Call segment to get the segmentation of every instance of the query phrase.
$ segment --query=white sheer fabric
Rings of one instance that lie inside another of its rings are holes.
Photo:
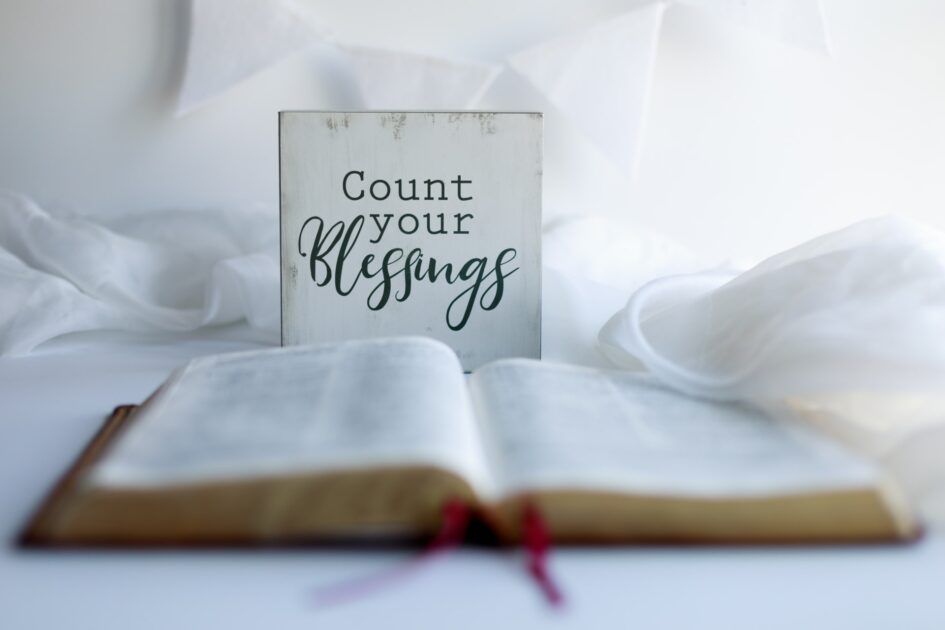
[[[889,217],[864,221],[820,237],[768,259],[743,274],[705,273],[662,278],[640,289],[600,333],[602,348],[618,365],[637,366],[640,362],[670,385],[691,394],[718,399],[769,400],[854,389],[902,391],[939,390],[945,379],[945,234],[899,218]]]
[[[184,331],[246,319],[261,338],[278,344],[280,321],[277,210],[263,207],[158,211],[128,215],[116,220],[67,216],[48,212],[26,197],[0,190],[0,354],[24,354],[46,340],[71,332],[100,330]],[[595,337],[602,323],[621,305],[630,290],[661,274],[699,269],[702,265],[686,250],[660,236],[635,227],[597,218],[584,218],[556,222],[544,235],[544,356],[557,360],[598,365],[606,363],[595,347]]]
[[[184,331],[246,319],[263,335],[277,342],[279,326],[278,221],[274,210],[261,208],[188,211],[159,211],[138,214],[105,224],[87,218],[54,216],[26,198],[9,192],[0,192],[0,354],[25,354],[44,341],[66,333],[99,329]]]

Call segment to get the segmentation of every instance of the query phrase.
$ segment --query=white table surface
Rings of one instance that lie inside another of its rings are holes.
[[[408,557],[408,551],[364,551],[275,550],[259,551],[42,551],[18,549],[13,542],[25,520],[116,404],[140,402],[177,366],[192,356],[255,347],[234,329],[172,338],[119,335],[85,335],[54,342],[23,358],[0,358],[0,525],[5,542],[0,559],[0,625],[1,629],[64,628],[306,628],[526,628],[535,626],[595,628],[791,628],[869,629],[945,628],[945,538],[934,534],[915,545],[866,547],[561,549],[554,552],[552,568],[566,594],[567,604],[561,612],[547,608],[521,567],[521,557],[515,553],[476,549],[459,551],[436,561],[407,580],[362,600],[326,609],[313,605],[315,588],[378,571]]]

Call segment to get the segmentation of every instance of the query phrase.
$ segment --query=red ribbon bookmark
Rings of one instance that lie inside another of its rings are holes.
[[[563,595],[552,577],[548,568],[548,559],[551,546],[551,539],[544,521],[538,509],[531,503],[527,503],[524,510],[523,527],[523,542],[527,555],[527,569],[549,602],[553,606],[559,606],[563,604]]]
[[[317,603],[323,606],[334,605],[361,598],[379,590],[396,584],[435,558],[459,546],[464,539],[471,517],[471,511],[465,503],[457,500],[450,500],[443,506],[443,518],[440,530],[422,553],[406,562],[400,563],[384,571],[343,583],[320,588],[316,595]],[[527,569],[549,603],[554,606],[563,604],[563,595],[551,576],[547,565],[551,541],[549,533],[540,513],[534,505],[527,503],[523,517],[523,543],[527,556]]]
[[[324,606],[333,605],[360,598],[399,582],[438,556],[457,547],[463,541],[470,518],[470,510],[466,504],[457,500],[450,500],[444,504],[442,523],[437,535],[419,555],[405,562],[396,565],[387,570],[350,581],[321,588],[316,594],[317,604]]]

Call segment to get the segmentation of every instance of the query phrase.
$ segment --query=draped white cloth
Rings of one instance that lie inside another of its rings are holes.
[[[64,334],[92,330],[183,331],[246,320],[261,338],[278,344],[280,324],[278,238],[278,218],[276,208],[257,206],[244,208],[169,210],[130,214],[117,219],[91,218],[48,211],[26,197],[0,190],[0,355],[24,354],[45,341]],[[596,365],[605,363],[596,349],[595,335],[605,319],[619,307],[630,290],[659,275],[701,269],[701,263],[683,248],[649,231],[601,219],[585,218],[559,222],[546,230],[544,242],[545,276],[544,307],[545,355],[553,359]]]
[[[257,208],[188,211],[178,210],[147,212],[105,223],[86,218],[51,215],[28,198],[0,190],[0,354],[23,354],[46,340],[70,332],[110,329],[152,331],[160,330],[183,331],[245,319],[265,337],[277,341],[279,326],[278,219],[273,209]]]
[[[898,217],[869,219],[775,255],[743,273],[705,273],[662,278],[637,291],[624,309],[612,318],[600,334],[604,350],[616,363],[634,367],[641,363],[667,383],[686,393],[714,399],[767,401],[842,391],[938,392],[945,380],[945,234]]]
[[[821,0],[637,0],[628,4],[623,12],[584,29],[569,32],[512,53],[498,63],[451,60],[404,50],[366,47],[332,33],[319,17],[317,8],[296,0],[192,0],[186,61],[178,98],[177,115],[190,113],[245,80],[295,54],[320,44],[335,47],[350,60],[343,72],[348,72],[362,94],[361,107],[372,109],[475,109],[499,73],[508,67],[528,83],[625,175],[632,175],[642,145],[649,90],[655,64],[664,8],[679,3],[746,27],[790,45],[822,52],[829,48]],[[520,109],[517,95],[507,102],[501,96],[489,108]]]

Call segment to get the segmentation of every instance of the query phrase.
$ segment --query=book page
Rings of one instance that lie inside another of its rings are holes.
[[[780,422],[748,407],[696,400],[664,388],[649,377],[628,372],[597,370],[521,360],[492,363],[475,374],[470,381],[490,461],[501,493],[509,494],[546,489],[595,490],[670,496],[719,497],[755,496],[844,489],[873,485],[877,472],[874,467],[807,430]]]
[[[462,370],[454,353],[442,343],[420,338],[401,338],[237,353],[195,360],[175,376],[145,408],[93,472],[93,482],[111,486],[150,486],[389,465],[430,464],[455,472],[474,485],[489,483]]]

